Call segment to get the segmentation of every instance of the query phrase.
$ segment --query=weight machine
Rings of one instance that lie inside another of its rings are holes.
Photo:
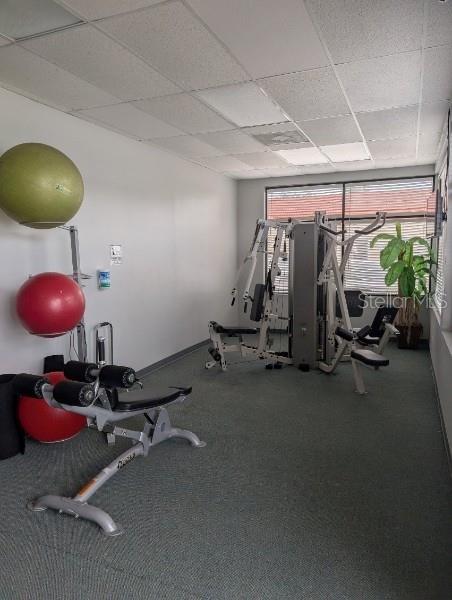
[[[260,324],[259,329],[247,327],[225,327],[214,321],[209,322],[209,333],[212,345],[208,350],[214,360],[206,362],[205,366],[209,369],[219,363],[223,371],[227,370],[226,352],[240,352],[242,357],[250,356],[267,361],[269,365],[279,368],[284,364],[293,364],[287,352],[277,352],[270,349],[269,337],[271,320],[275,318],[284,319],[283,315],[278,313],[277,308],[275,289],[275,282],[280,273],[279,260],[287,260],[287,238],[292,224],[271,220],[258,219],[252,243],[239,272],[238,281],[245,267],[249,268],[242,299],[244,312],[247,313],[248,304],[251,300],[250,320]],[[251,296],[251,288],[257,265],[257,261],[259,253],[267,254],[267,247],[270,233],[272,229],[276,231],[272,254],[272,260],[266,275],[265,283],[257,283],[254,288],[253,296]],[[256,345],[245,343],[243,335],[258,335],[258,340]],[[238,295],[238,282],[231,292],[231,306],[235,305]],[[225,337],[238,339],[238,343],[230,344],[225,342]]]
[[[382,316],[379,325],[384,326],[384,333],[380,336],[380,328],[373,324],[358,330],[352,329],[351,316],[359,316],[363,313],[358,301],[363,295],[359,290],[345,291],[343,282],[346,266],[355,242],[360,236],[372,234],[385,225],[386,215],[378,212],[370,225],[347,236],[345,231],[336,231],[322,213],[316,213],[314,221],[296,221],[282,222],[270,220],[258,220],[251,247],[242,267],[249,264],[250,268],[242,297],[245,311],[249,300],[253,300],[250,318],[260,324],[260,328],[236,327],[225,327],[212,320],[208,326],[212,345],[209,350],[213,360],[206,363],[206,369],[219,364],[223,371],[227,369],[226,352],[240,352],[242,356],[251,356],[268,361],[267,367],[281,368],[285,364],[292,364],[305,371],[318,366],[324,373],[332,373],[346,356],[352,361],[356,389],[360,393],[366,393],[361,371],[361,365],[377,369],[390,363],[382,354],[389,337],[397,333],[392,323],[396,314],[392,308],[383,308],[388,314]],[[269,349],[268,337],[271,318],[285,318],[275,310],[275,281],[280,272],[279,259],[289,260],[288,319],[288,352],[274,352]],[[253,299],[250,294],[250,287],[256,270],[258,252],[262,250],[262,244],[268,241],[268,235],[271,228],[276,230],[271,262],[264,284],[256,284]],[[244,342],[243,335],[258,334],[258,344],[253,346]],[[238,343],[228,345],[226,337],[239,337]],[[232,289],[233,305],[238,295],[237,286]],[[349,309],[353,296],[355,306]],[[286,247],[287,239],[289,243],[289,253]]]

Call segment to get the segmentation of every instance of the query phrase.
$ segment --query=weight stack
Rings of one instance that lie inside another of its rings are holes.
[[[13,390],[12,382],[15,375],[9,374],[4,375],[0,375],[0,460],[4,460],[12,457],[20,453],[24,454],[25,444],[24,433],[17,419],[17,397]]]

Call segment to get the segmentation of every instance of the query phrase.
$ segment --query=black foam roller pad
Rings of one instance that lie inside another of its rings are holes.
[[[75,361],[68,361],[64,367],[64,374],[67,378],[75,381],[91,383],[95,381],[97,377],[96,373],[98,368],[95,363],[91,363]]]
[[[106,365],[100,370],[99,380],[102,385],[108,388],[118,387],[123,388],[128,388],[132,387],[136,380],[136,373],[132,368],[128,367],[112,365]]]
[[[95,398],[94,388],[90,384],[73,381],[61,381],[54,386],[53,392],[53,396],[56,401],[62,404],[73,406],[85,407],[89,406],[94,402]]]
[[[15,376],[13,380],[13,388],[16,394],[42,399],[43,398],[42,389],[44,385],[50,383],[44,376],[40,376],[22,373]]]

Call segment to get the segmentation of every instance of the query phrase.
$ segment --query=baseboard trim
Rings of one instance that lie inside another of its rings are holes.
[[[137,371],[137,374],[140,379],[144,378],[148,376],[152,373],[175,362],[188,355],[194,352],[200,348],[208,344],[209,338],[186,348],[157,362],[143,368]]]
[[[445,447],[448,463],[450,475],[452,479],[452,455],[451,450],[452,446],[449,442],[448,436],[444,420],[440,397],[437,383],[435,371],[431,363],[431,370],[434,383],[436,400],[439,414],[443,441]]]

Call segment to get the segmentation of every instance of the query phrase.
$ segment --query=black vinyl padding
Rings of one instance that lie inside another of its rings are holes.
[[[341,327],[337,327],[335,331],[335,334],[343,339],[348,340],[346,341],[351,341],[355,338],[354,337],[353,333],[346,329]]]
[[[15,375],[12,384],[16,394],[42,399],[42,389],[45,384],[49,383],[45,376],[39,375],[35,375],[24,373]]]
[[[252,305],[250,313],[250,320],[257,322],[261,321],[262,317],[263,310],[266,290],[267,286],[265,284],[257,283],[254,289],[254,293]]]
[[[350,354],[351,358],[363,363],[369,366],[380,367],[389,365],[389,360],[383,356],[376,353],[371,350],[365,349],[358,349],[356,350],[352,350]]]
[[[175,390],[166,395],[138,401],[131,401],[127,402],[120,400],[116,405],[113,412],[127,412],[140,411],[149,408],[155,408],[166,405],[183,396],[188,396],[192,391],[192,387],[182,388],[176,387],[178,388],[169,388]]]
[[[230,335],[236,335],[257,334],[258,332],[256,328],[241,327],[237,326],[236,327],[232,326],[226,327],[221,325],[216,322],[211,322],[212,327],[216,333]]]
[[[79,381],[83,382],[92,383],[96,380],[97,376],[92,374],[94,370],[95,372],[98,368],[95,363],[91,363],[76,361],[68,361],[64,366],[64,374],[67,378],[75,381]]]

